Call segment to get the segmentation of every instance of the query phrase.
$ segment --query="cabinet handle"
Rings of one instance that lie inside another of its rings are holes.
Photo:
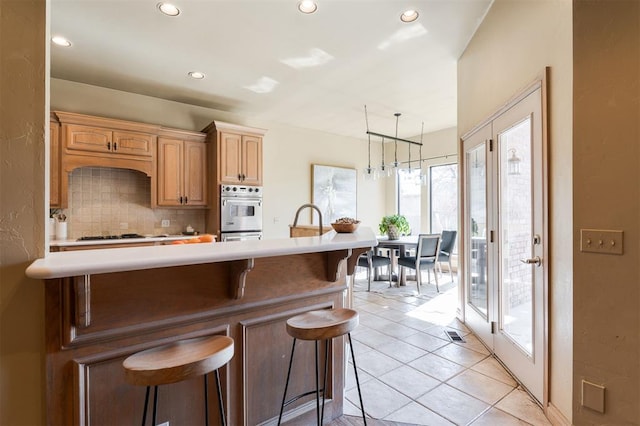
[[[107,149],[110,150],[111,150],[111,142],[107,142]]]
[[[185,195],[184,200],[184,204],[188,204],[188,199]]]
[[[180,195],[179,200],[180,204],[183,204],[183,197],[181,196]]]
[[[117,142],[114,142],[113,146],[114,144],[114,151],[117,151]]]
[[[242,179],[242,178],[241,174],[236,175],[238,176],[238,181],[241,181]]]
[[[242,180],[243,182],[246,178],[246,175],[244,174],[242,174]]]

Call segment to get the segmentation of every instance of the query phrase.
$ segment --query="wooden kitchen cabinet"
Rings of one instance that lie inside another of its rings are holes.
[[[262,163],[263,159],[263,138],[267,130],[217,121],[213,121],[201,131],[206,134],[206,141],[209,146],[209,164],[211,168],[211,184],[209,190],[209,206],[205,218],[205,231],[220,237],[220,208],[221,186],[229,184],[259,186],[263,185]]]
[[[236,133],[220,132],[220,140],[219,144],[220,152],[220,161],[219,165],[220,183],[231,184],[262,185],[262,137],[251,135],[245,135]]]
[[[157,205],[165,207],[207,207],[207,146],[203,140],[205,135],[201,135],[195,140],[186,140],[168,137],[158,137],[157,167]]]
[[[50,122],[50,136],[49,140],[50,152],[50,200],[49,202],[50,208],[61,208],[60,187],[60,124],[54,118]]]
[[[154,135],[150,134],[121,131],[117,131],[106,128],[70,124],[64,126],[65,136],[65,148],[69,150],[100,153],[108,153],[137,156],[152,157]]]

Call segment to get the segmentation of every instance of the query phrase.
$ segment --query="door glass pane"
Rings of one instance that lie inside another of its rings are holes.
[[[500,224],[501,240],[499,263],[500,261],[500,324],[502,331],[528,354],[532,355],[533,317],[533,266],[520,261],[533,258],[532,211],[531,140],[531,119],[527,119],[499,134],[500,188],[499,196],[500,204]]]
[[[467,281],[467,302],[472,306],[486,319],[488,308],[487,263],[487,246],[486,242],[487,224],[486,185],[486,162],[485,145],[483,144],[467,152],[467,170],[469,194],[470,234],[470,239],[467,243],[471,250],[470,259],[469,275]]]

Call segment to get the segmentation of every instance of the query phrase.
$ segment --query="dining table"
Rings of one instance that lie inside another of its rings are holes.
[[[391,267],[392,271],[396,270],[398,266],[398,258],[406,256],[408,251],[416,248],[418,243],[418,235],[401,236],[397,239],[390,239],[386,236],[376,236],[378,243],[377,249],[388,249],[391,260]],[[405,285],[404,278],[400,276],[401,274],[392,274],[392,280],[396,281],[400,285]],[[378,275],[375,280],[380,278]]]

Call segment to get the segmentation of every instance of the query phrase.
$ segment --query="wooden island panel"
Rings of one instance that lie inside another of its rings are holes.
[[[255,425],[277,419],[285,381],[292,339],[286,332],[285,322],[291,316],[314,309],[341,307],[345,305],[347,261],[349,249],[325,252],[256,258],[246,273],[243,289],[238,299],[238,261],[221,262],[46,280],[47,391],[47,423],[53,425],[64,424],[93,425],[140,424],[145,388],[128,385],[124,379],[123,360],[132,353],[177,340],[208,335],[228,335],[235,340],[235,355],[228,365],[221,369],[224,395],[229,425]],[[158,424],[170,420],[172,424],[202,424],[204,420],[202,379],[160,387]],[[329,419],[341,416],[344,384],[344,341],[340,338],[332,341],[327,405],[324,418]],[[315,387],[313,342],[301,342],[297,345],[289,396]],[[316,403],[311,396],[287,407],[285,418],[312,414]],[[210,423],[218,425],[215,383],[212,379],[209,393]]]

